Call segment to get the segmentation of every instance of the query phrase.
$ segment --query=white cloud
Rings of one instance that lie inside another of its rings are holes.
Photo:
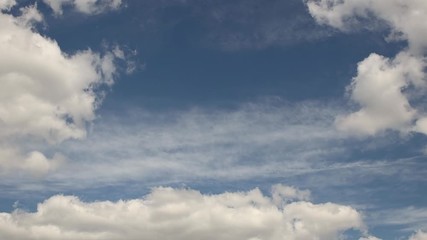
[[[13,7],[16,4],[16,0],[0,0],[0,10],[10,10],[12,6]]]
[[[388,59],[377,54],[373,54],[358,64],[358,75],[354,78],[349,90],[352,100],[361,106],[361,110],[346,116],[337,118],[337,128],[355,134],[364,134],[373,135],[388,129],[395,129],[404,132],[409,132],[412,128],[413,121],[417,118],[417,111],[411,107],[409,102],[402,90],[408,88],[409,85],[422,85],[417,82],[422,79],[424,74],[423,70],[426,65],[423,60],[410,55],[406,52],[402,52],[393,59]]]
[[[427,46],[427,25],[419,23],[427,21],[427,2],[423,0],[410,0],[406,1],[392,0],[345,0],[341,1],[329,0],[308,0],[307,5],[310,12],[319,23],[329,25],[344,31],[351,31],[354,25],[360,24],[360,19],[371,21],[381,21],[390,28],[390,36],[386,39],[393,40],[406,40],[408,44],[408,49],[402,51],[395,57],[390,59],[373,53],[367,58],[359,63],[358,74],[354,79],[350,89],[351,99],[361,106],[361,110],[346,116],[342,116],[337,119],[338,128],[345,131],[366,135],[372,135],[390,129],[404,132],[415,131],[427,134],[426,114],[422,109],[412,106],[411,101],[414,97],[412,92],[406,89],[413,88],[425,95],[425,72],[426,62],[424,57]]]
[[[13,172],[15,175],[20,174],[20,172],[30,173],[37,177],[45,176],[49,172],[56,169],[62,163],[64,159],[61,155],[57,154],[51,159],[48,159],[43,153],[36,151],[31,152],[23,156],[19,149],[8,148],[2,147],[0,150],[0,176]]]
[[[0,237],[9,240],[18,239],[22,240],[39,239],[112,239],[117,240],[124,239],[128,240],[135,239],[187,239],[255,240],[304,239],[323,239],[327,240],[340,239],[341,234],[347,230],[353,229],[364,231],[364,225],[360,214],[351,207],[332,203],[316,204],[310,202],[300,201],[276,205],[270,197],[264,195],[257,189],[246,192],[228,192],[216,195],[201,194],[197,191],[189,189],[156,188],[144,198],[118,202],[102,201],[88,203],[72,196],[53,196],[42,203],[38,204],[37,211],[33,213],[17,210],[12,213],[0,213]]]
[[[363,18],[367,18],[372,21],[372,17],[382,21],[391,28],[391,39],[407,40],[411,49],[418,52],[427,46],[427,25],[418,23],[427,21],[427,2],[423,0],[408,0],[404,1],[398,0],[344,0],[340,1],[334,0],[308,0],[307,5],[311,14],[319,23],[326,24],[344,31],[350,31],[354,24],[358,24],[358,19]]]
[[[277,205],[284,201],[303,200],[310,200],[310,195],[311,195],[310,191],[306,190],[300,190],[293,187],[279,184],[278,185],[274,185],[272,188],[272,198],[273,202]]]
[[[427,240],[427,233],[426,233],[422,231],[418,231],[417,233],[412,236],[411,236],[409,240]]]
[[[16,17],[6,13],[0,13],[0,77],[0,152],[10,152],[8,145],[16,145],[16,139],[39,139],[52,144],[61,142],[69,138],[80,139],[86,137],[86,124],[95,119],[95,110],[99,104],[101,95],[94,91],[100,85],[111,85],[116,71],[113,53],[98,54],[90,50],[78,51],[73,54],[64,53],[55,41],[39,34],[33,27],[32,23],[43,20],[42,16],[33,5],[21,9],[22,14]],[[0,159],[0,169],[3,174],[7,168],[12,172],[14,168],[22,170],[29,169],[37,175],[52,170],[51,163],[42,153],[32,150],[34,154],[19,153],[19,146],[14,146],[13,151],[17,159],[11,159],[13,154],[6,154],[8,159]],[[1,5],[11,7],[14,3],[6,2]],[[20,157],[24,155],[29,155],[29,157]]]
[[[2,26],[0,30],[0,49],[2,53],[0,57],[0,81],[2,85],[0,92],[0,136],[4,138],[14,135],[33,135],[41,137],[50,142],[59,142],[69,138],[81,138],[85,136],[85,123],[94,119],[94,113],[97,103],[97,96],[93,89],[100,84],[112,84],[115,70],[111,53],[102,56],[89,50],[77,52],[73,56],[63,53],[56,42],[35,32],[31,28],[18,24],[13,16],[5,14],[0,14],[0,22]]]
[[[122,0],[42,0],[48,5],[49,5],[55,14],[60,15],[63,13],[63,7],[70,6],[77,11],[86,14],[98,14],[110,10],[115,10],[119,9],[122,3]]]

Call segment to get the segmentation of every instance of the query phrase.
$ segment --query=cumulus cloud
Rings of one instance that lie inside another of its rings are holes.
[[[412,236],[411,236],[409,240],[427,240],[427,233],[426,233],[422,231],[418,231],[417,233]]]
[[[37,212],[25,212],[19,209],[11,213],[0,213],[0,237],[11,240],[16,239],[24,240],[28,239],[112,239],[116,240],[123,239],[222,239],[238,240],[313,239],[339,239],[345,231],[352,229],[364,231],[364,227],[361,214],[351,207],[332,203],[316,204],[304,201],[297,201],[277,205],[270,197],[266,196],[257,189],[246,192],[228,192],[215,195],[205,194],[189,189],[160,188],[153,189],[151,193],[140,199],[112,202],[108,201],[84,202],[76,197],[58,195],[52,197],[37,205]],[[281,187],[276,187],[272,191],[275,195],[275,190]]]
[[[94,89],[101,84],[112,85],[115,69],[112,54],[101,55],[90,50],[81,51],[71,55],[62,52],[57,43],[53,40],[45,37],[35,32],[30,28],[20,24],[15,17],[7,14],[0,14],[0,20],[2,27],[0,31],[0,48],[2,53],[0,57],[0,81],[2,85],[0,92],[0,134],[3,139],[12,135],[34,135],[39,136],[50,142],[59,142],[69,138],[81,138],[85,136],[85,123],[94,119],[94,111],[97,105],[97,96]]]
[[[372,54],[367,58],[359,63],[358,74],[349,87],[349,92],[352,100],[360,105],[361,109],[349,115],[338,117],[337,122],[338,128],[345,131],[366,135],[373,135],[389,129],[405,132],[413,131],[427,133],[426,114],[422,109],[413,106],[411,102],[414,97],[412,92],[407,88],[416,88],[418,92],[422,92],[425,96],[425,71],[426,63],[425,56],[427,44],[427,26],[419,22],[427,22],[427,2],[420,0],[401,1],[397,0],[384,1],[364,0],[345,0],[341,1],[327,0],[308,0],[307,5],[311,14],[319,23],[328,25],[344,31],[350,31],[356,25],[361,24],[360,19],[371,21],[380,21],[391,30],[387,40],[408,41],[408,47],[393,58],[389,58],[376,54]]]
[[[62,15],[64,7],[71,7],[75,10],[82,13],[90,15],[93,14],[98,14],[110,10],[117,10],[122,5],[122,0],[43,0],[43,2],[47,4],[53,11],[56,15]]]
[[[0,13],[0,53],[0,85],[0,146],[1,152],[10,152],[5,145],[11,145],[18,138],[33,138],[42,140],[52,144],[61,142],[67,139],[80,139],[86,136],[86,124],[95,119],[95,111],[101,100],[101,95],[95,91],[101,85],[112,85],[116,71],[114,53],[99,54],[89,50],[78,51],[73,54],[64,53],[60,48],[55,40],[43,36],[36,31],[32,23],[42,21],[43,17],[33,5],[21,9],[22,15],[14,16],[6,12]],[[0,168],[3,172],[13,166],[23,169],[35,170],[37,174],[53,168],[48,166],[50,161],[37,151],[28,158],[19,157],[15,160],[11,160],[11,155],[7,154],[9,160],[0,160]],[[14,5],[13,1],[2,1],[0,6],[3,10]],[[19,163],[13,164],[3,164],[12,161],[19,162],[19,159],[24,159],[24,166],[18,167]]]
[[[339,129],[350,132],[354,134],[362,134],[373,135],[379,132],[389,129],[396,129],[405,132],[411,131],[413,122],[418,116],[417,111],[411,107],[409,101],[402,90],[407,88],[411,85],[424,85],[423,81],[419,83],[425,73],[423,71],[426,66],[425,62],[421,59],[409,54],[406,52],[402,52],[393,59],[386,58],[377,54],[373,54],[358,64],[358,74],[353,80],[349,88],[351,99],[361,105],[361,109],[358,111],[349,115],[337,118],[337,125]]]

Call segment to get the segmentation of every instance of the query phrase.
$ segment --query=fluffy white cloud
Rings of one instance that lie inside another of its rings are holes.
[[[418,82],[423,78],[425,63],[422,59],[412,56],[406,52],[402,52],[393,59],[389,59],[376,54],[372,54],[358,65],[358,75],[354,78],[352,83],[349,88],[351,99],[362,107],[359,111],[337,119],[337,125],[339,129],[356,134],[364,134],[373,135],[387,129],[396,129],[406,133],[411,130],[413,122],[417,117],[417,111],[411,107],[409,101],[402,91],[410,85],[422,85]]]
[[[347,230],[354,229],[364,231],[363,222],[360,214],[353,208],[332,203],[319,204],[303,201],[292,202],[278,205],[269,197],[264,195],[257,189],[246,192],[224,193],[216,195],[206,195],[194,190],[187,189],[155,188],[150,194],[141,199],[113,202],[107,201],[86,203],[73,196],[54,196],[39,204],[36,212],[32,213],[17,210],[12,213],[0,213],[0,237],[9,240],[18,239],[22,240],[31,239],[99,239],[107,240],[134,239],[193,239],[268,240],[283,239],[296,240],[315,239],[324,240],[340,239],[341,234]]]
[[[122,4],[122,0],[42,0],[51,7],[55,14],[60,15],[63,13],[63,7],[70,6],[77,11],[86,14],[98,14],[108,10],[115,10],[119,8]]]
[[[54,168],[56,164],[37,151],[29,154],[17,153],[19,149],[15,146],[11,152],[6,145],[14,145],[17,138],[27,138],[41,139],[50,143],[57,143],[70,138],[80,139],[86,136],[86,124],[95,118],[95,110],[100,103],[101,97],[95,90],[100,85],[111,85],[116,71],[114,61],[115,57],[114,53],[98,54],[89,50],[79,51],[71,55],[63,52],[55,41],[39,34],[34,29],[32,23],[43,20],[42,16],[35,7],[21,8],[22,15],[16,16],[6,13],[0,13],[0,74],[0,158],[0,172],[4,173],[8,169],[27,169],[38,175]],[[0,5],[3,9],[13,6],[13,1],[2,1]]]
[[[88,50],[78,52],[73,55],[68,55],[62,52],[57,43],[53,40],[40,35],[29,27],[21,24],[19,19],[7,14],[0,14],[0,22],[2,26],[0,30],[0,80],[2,87],[0,91],[0,137],[4,138],[13,135],[33,135],[41,137],[50,142],[59,142],[68,138],[81,138],[85,136],[85,123],[94,119],[94,111],[97,105],[97,96],[93,89],[100,84],[112,84],[115,70],[113,62],[114,58],[112,54],[101,55]]]
[[[390,28],[389,40],[407,40],[408,48],[392,59],[373,54],[358,64],[358,74],[349,87],[352,100],[361,106],[361,110],[346,116],[342,116],[337,119],[338,128],[352,133],[372,135],[385,130],[391,129],[403,132],[414,131],[427,133],[427,120],[423,111],[411,105],[412,95],[411,91],[407,91],[408,88],[416,88],[418,92],[425,94],[425,73],[426,61],[424,57],[427,45],[427,25],[419,23],[427,22],[427,2],[423,0],[410,0],[406,1],[394,0],[344,0],[340,1],[334,0],[308,0],[307,5],[310,12],[319,23],[328,25],[344,31],[351,31],[354,25],[358,25],[361,19],[380,21]]]

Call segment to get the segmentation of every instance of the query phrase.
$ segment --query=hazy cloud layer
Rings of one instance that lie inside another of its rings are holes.
[[[427,123],[425,110],[414,106],[413,101],[426,93],[425,74],[426,61],[425,56],[427,44],[427,26],[419,23],[427,21],[427,3],[422,0],[401,1],[397,0],[385,1],[363,0],[346,0],[342,1],[322,0],[318,1],[308,0],[307,4],[311,15],[321,24],[325,24],[347,32],[360,23],[360,19],[377,20],[382,22],[390,28],[390,35],[386,38],[391,41],[408,41],[408,48],[401,51],[397,56],[390,58],[373,54],[359,63],[358,72],[348,90],[353,101],[359,105],[361,109],[352,114],[340,117],[337,122],[338,128],[342,130],[365,135],[373,135],[391,129],[406,133],[412,131],[427,133]]]
[[[332,203],[316,204],[304,201],[295,201],[289,202],[277,198],[273,199],[264,195],[257,189],[247,192],[224,193],[216,195],[201,194],[197,191],[189,189],[155,188],[150,194],[141,199],[113,202],[106,201],[94,202],[84,202],[74,196],[54,196],[39,204],[35,213],[17,210],[12,213],[0,213],[0,237],[11,240],[41,239],[101,239],[105,240],[134,239],[197,239],[246,240],[313,239],[326,240],[341,239],[341,234],[348,230],[353,229],[365,232],[361,214],[351,207]],[[273,196],[279,196],[285,188],[294,192],[301,191],[290,187],[278,185],[273,188]]]
[[[380,177],[398,177],[403,180],[422,179],[425,173],[421,160],[402,159],[398,157],[352,158],[353,152],[366,151],[379,151],[390,144],[400,141],[397,137],[389,136],[370,142],[362,142],[350,139],[344,134],[336,131],[333,124],[335,116],[344,112],[338,105],[315,102],[292,104],[281,101],[269,101],[242,105],[233,109],[196,109],[171,112],[152,112],[134,108],[115,114],[105,114],[95,122],[86,139],[75,141],[68,141],[56,146],[35,146],[42,152],[60,152],[70,161],[45,178],[46,182],[34,189],[48,191],[63,191],[104,186],[109,184],[118,185],[125,184],[129,181],[147,186],[162,184],[187,183],[212,180],[224,183],[235,181],[248,181],[279,178],[290,179],[300,178],[299,183],[318,188],[336,186],[353,186],[363,182],[368,182]],[[17,192],[27,189],[28,184],[33,186],[38,184],[29,180],[14,177],[0,184],[11,187]],[[31,145],[25,149],[31,149]]]
[[[288,104],[281,101],[275,102],[247,104],[232,110],[210,110],[196,109],[171,113],[156,113],[133,109],[118,118],[107,116],[95,125],[86,141],[70,142],[61,145],[59,150],[74,160],[56,174],[51,176],[56,181],[65,176],[81,181],[90,178],[89,184],[101,181],[120,182],[127,180],[145,180],[164,179],[165,174],[172,179],[183,181],[194,179],[220,179],[224,180],[249,179],[266,176],[286,176],[300,174],[318,168],[326,167],[327,159],[347,151],[339,140],[344,137],[333,128],[334,116],[342,111],[333,105],[310,102],[298,104]],[[84,169],[76,171],[81,164],[86,165]]]

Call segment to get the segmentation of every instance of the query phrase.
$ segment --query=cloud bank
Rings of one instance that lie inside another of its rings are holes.
[[[360,135],[373,135],[389,130],[395,130],[403,133],[416,132],[427,134],[427,122],[425,110],[416,104],[416,100],[422,95],[426,94],[425,70],[426,62],[425,56],[427,44],[427,26],[419,23],[427,22],[427,3],[422,0],[411,0],[402,2],[398,0],[383,1],[365,0],[346,0],[342,1],[324,0],[308,0],[307,4],[309,11],[318,23],[327,25],[349,33],[356,26],[362,24],[360,20],[379,21],[391,30],[387,40],[392,41],[404,41],[408,42],[408,47],[392,58],[378,55],[374,53],[359,63],[357,76],[353,80],[348,90],[352,100],[360,106],[359,110],[348,115],[340,116],[337,120],[337,127],[341,130]]]
[[[257,189],[246,192],[223,193],[214,195],[204,194],[191,189],[155,188],[152,192],[141,199],[113,202],[108,201],[90,202],[84,202],[76,197],[58,195],[52,197],[37,205],[37,212],[25,212],[19,209],[11,213],[0,213],[0,237],[8,240],[53,239],[112,239],[117,240],[124,239],[128,240],[135,239],[196,239],[247,240],[312,239],[327,240],[340,239],[345,231],[352,229],[365,232],[361,214],[351,207],[332,203],[316,204],[301,200],[294,194],[295,200],[290,202],[276,197],[291,192],[298,193],[302,191],[288,186],[276,185],[272,191],[273,198],[266,196]]]

